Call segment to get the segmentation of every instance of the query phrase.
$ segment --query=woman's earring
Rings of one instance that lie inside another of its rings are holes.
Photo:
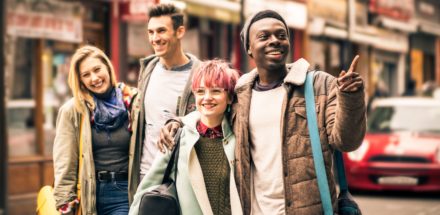
[[[231,112],[231,104],[228,104],[227,107],[226,112],[229,113]]]

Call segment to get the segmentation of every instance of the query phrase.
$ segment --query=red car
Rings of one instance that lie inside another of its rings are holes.
[[[360,190],[378,190],[427,191],[440,191],[440,100],[429,98],[388,98],[376,100],[372,106],[372,111],[367,120],[367,133],[363,142],[359,149],[353,152],[347,153],[344,156],[347,179],[350,188]]]

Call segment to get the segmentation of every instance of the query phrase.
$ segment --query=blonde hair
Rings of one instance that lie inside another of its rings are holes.
[[[109,73],[111,86],[115,87],[117,83],[116,78],[115,72],[111,62],[104,52],[98,48],[90,45],[86,45],[76,50],[71,60],[68,78],[68,84],[72,92],[74,99],[75,107],[78,112],[84,113],[84,109],[81,103],[85,102],[88,107],[92,110],[94,110],[95,106],[93,99],[92,94],[84,85],[81,81],[79,68],[81,63],[87,58],[92,57],[99,59],[106,66]]]

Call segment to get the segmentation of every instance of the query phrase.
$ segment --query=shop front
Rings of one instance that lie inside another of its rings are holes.
[[[411,76],[418,90],[421,91],[428,90],[429,85],[436,86],[434,85],[440,86],[440,23],[440,5],[438,1],[432,0],[421,0],[416,2],[415,7],[415,14],[418,24],[418,31],[410,36],[410,42]]]

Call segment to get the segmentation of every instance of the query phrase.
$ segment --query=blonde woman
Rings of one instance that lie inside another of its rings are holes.
[[[116,81],[114,69],[108,57],[99,49],[93,46],[84,46],[76,51],[72,58],[69,74],[68,81],[73,97],[60,108],[57,120],[53,154],[55,178],[54,191],[57,209],[63,214],[71,214],[76,208],[76,204],[80,201],[82,214],[127,214],[129,207],[129,189],[132,185],[128,180],[138,176],[138,171],[132,172],[130,166],[132,162],[134,151],[132,132],[132,125],[136,124],[136,119],[131,118],[130,114],[132,103],[137,94],[136,90]],[[82,144],[82,155],[79,154],[80,140]],[[82,156],[82,165],[79,165],[79,156]],[[80,188],[80,199],[76,192]],[[81,187],[76,187],[79,181]]]

